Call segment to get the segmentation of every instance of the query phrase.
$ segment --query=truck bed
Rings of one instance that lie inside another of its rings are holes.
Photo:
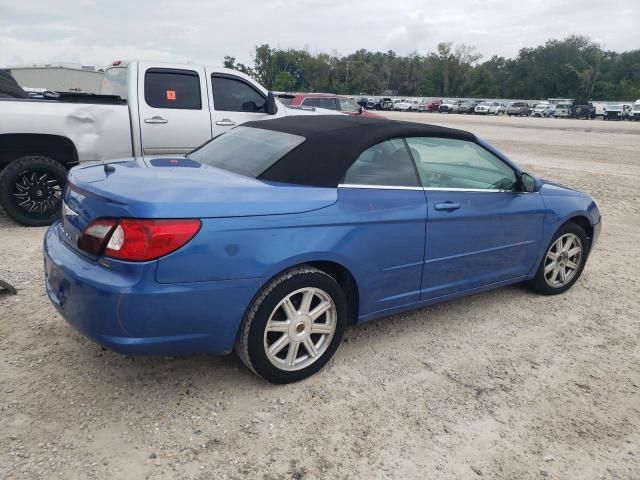
[[[126,103],[118,97],[81,94],[73,94],[62,99],[20,99],[4,98],[0,99],[0,134],[29,134],[34,133],[58,136],[71,140],[77,148],[77,162],[128,157],[133,155],[129,109]]]

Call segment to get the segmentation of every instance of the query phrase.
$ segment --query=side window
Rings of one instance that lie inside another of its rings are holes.
[[[379,143],[362,152],[358,158],[346,173],[343,184],[382,186],[394,186],[415,187],[419,186],[413,163],[402,139],[394,139]]]
[[[239,79],[226,76],[221,76],[213,74],[212,77],[212,85],[214,106],[216,111],[226,111],[264,113],[266,112],[266,98],[258,91],[250,85]]]
[[[347,112],[351,112],[351,113],[360,111],[359,110],[359,106],[356,105],[348,99],[340,98],[338,100],[341,112],[342,111]]]
[[[487,150],[473,142],[454,139],[430,137],[406,138],[417,167],[422,183],[425,188],[488,189],[513,190],[516,180],[515,172],[504,162]]]
[[[145,101],[150,107],[168,109],[186,109],[199,110],[202,108],[199,76],[196,71],[187,70],[156,68],[146,70],[144,82],[145,94]]]
[[[301,105],[305,106],[321,108],[333,110],[338,110],[335,98],[331,97],[308,97],[303,100]]]

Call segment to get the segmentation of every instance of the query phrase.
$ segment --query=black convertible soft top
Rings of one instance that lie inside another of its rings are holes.
[[[363,151],[376,144],[389,139],[406,137],[431,136],[476,141],[475,135],[465,131],[426,124],[342,115],[324,115],[320,116],[290,116],[269,120],[247,122],[242,126],[282,132],[301,136],[307,138],[304,142],[284,156],[258,177],[264,180],[327,187],[335,187],[342,181],[348,169]]]

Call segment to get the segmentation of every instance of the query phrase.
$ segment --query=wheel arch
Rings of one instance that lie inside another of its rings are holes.
[[[359,291],[357,283],[354,276],[349,269],[339,263],[332,261],[311,261],[306,264],[326,273],[335,279],[344,291],[346,297],[349,310],[349,323],[353,324],[357,322],[359,310]]]
[[[60,163],[68,168],[78,164],[78,153],[75,145],[73,141],[67,137],[59,135],[45,134],[15,133],[8,134],[0,134],[0,170],[12,161],[24,156],[46,156]]]
[[[570,223],[573,223],[581,227],[585,232],[587,236],[589,243],[589,251],[592,244],[593,238],[594,228],[589,219],[586,215],[579,214],[570,217],[558,227],[557,231],[564,226]]]
[[[287,271],[304,266],[309,266],[317,269],[331,276],[340,286],[344,291],[347,301],[349,312],[349,323],[354,324],[358,322],[360,299],[360,292],[356,278],[352,271],[341,262],[332,259],[330,260],[323,257],[310,257],[306,258],[299,258],[289,263],[285,266],[281,265],[268,275],[258,292],[255,293],[254,299],[259,295],[261,291],[275,279]]]

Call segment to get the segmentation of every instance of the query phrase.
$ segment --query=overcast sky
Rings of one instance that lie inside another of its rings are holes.
[[[621,51],[640,48],[640,0],[449,0],[445,1],[385,0],[235,0],[228,1],[199,0],[0,0],[0,66],[49,62],[71,62],[103,66],[118,58],[188,61],[220,65],[225,55],[233,55],[241,62],[250,63],[255,45],[266,43],[284,48],[306,48],[313,53],[321,51],[348,54],[360,48],[385,51],[391,48],[400,54],[434,51],[437,43],[445,41],[475,45],[487,60],[494,54],[512,57],[524,46],[536,46],[551,38],[562,38],[572,33],[588,35],[607,49]]]

